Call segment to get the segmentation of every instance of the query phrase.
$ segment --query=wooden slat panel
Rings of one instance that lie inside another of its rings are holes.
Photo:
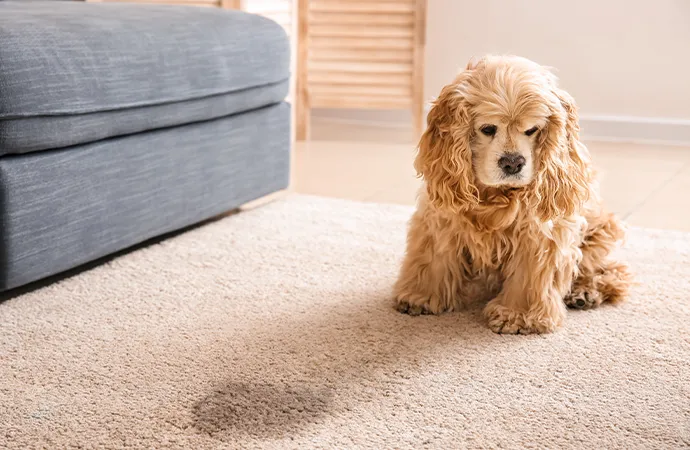
[[[321,25],[345,25],[349,24],[358,25],[364,24],[373,26],[378,25],[388,26],[393,25],[412,27],[414,20],[414,15],[406,13],[382,15],[378,14],[347,13],[335,12],[311,12],[310,17],[311,23]]]
[[[375,1],[361,1],[342,0],[338,1],[310,0],[310,11],[317,12],[337,12],[348,13],[357,12],[377,14],[404,13],[413,13],[415,10],[415,5],[411,2],[388,2],[382,3]]]
[[[310,61],[349,61],[353,62],[364,61],[397,62],[410,63],[413,58],[413,53],[411,49],[393,50],[365,49],[339,49],[317,48],[310,49]]]
[[[410,74],[391,74],[369,73],[346,73],[338,71],[331,72],[325,71],[311,71],[309,74],[309,83],[328,83],[339,84],[362,85],[384,85],[411,86],[412,78]]]
[[[408,49],[412,48],[412,40],[404,38],[383,38],[379,39],[363,38],[354,38],[344,37],[340,38],[324,37],[311,37],[310,48],[325,48],[372,49]]]
[[[377,73],[386,74],[397,73],[399,74],[404,73],[408,74],[412,72],[412,63],[384,63],[372,62],[350,63],[343,63],[341,64],[334,62],[309,61],[309,66],[310,70],[334,71],[365,73]]]
[[[426,0],[309,0],[309,27],[308,76],[307,80],[309,108],[405,109],[417,106],[421,89],[420,54],[423,43],[419,38],[421,5],[425,6]]]
[[[411,39],[413,35],[413,28],[404,26],[369,26],[365,24],[357,25],[346,25],[342,26],[332,25],[323,25],[312,23],[310,27],[311,36],[316,37],[351,37],[374,38],[406,38]]]
[[[400,86],[380,85],[376,86],[366,85],[350,85],[326,84],[310,83],[310,91],[311,95],[320,96],[366,96],[397,97],[399,96],[409,98],[412,94],[412,86]]]
[[[378,98],[370,96],[363,97],[347,96],[320,96],[312,95],[310,98],[310,107],[315,108],[345,108],[368,109],[396,109],[409,108],[411,105],[411,98],[390,98],[384,97]]]

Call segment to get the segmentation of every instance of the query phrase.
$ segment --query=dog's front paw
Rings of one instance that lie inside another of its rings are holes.
[[[433,314],[436,315],[449,311],[450,309],[441,304],[441,302],[431,296],[410,295],[398,294],[395,299],[396,309],[400,312],[413,316]]]
[[[526,312],[516,311],[501,304],[497,298],[488,303],[483,312],[488,320],[489,328],[493,331],[500,334],[535,334],[548,333],[557,329],[562,324],[562,316],[555,317],[543,316],[530,312]]]

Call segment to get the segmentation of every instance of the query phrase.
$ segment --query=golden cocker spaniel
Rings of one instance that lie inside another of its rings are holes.
[[[631,280],[626,265],[611,258],[609,253],[623,237],[623,229],[613,215],[603,211],[597,192],[588,150],[579,140],[579,126],[575,103],[570,95],[557,87],[556,77],[544,67],[521,57],[489,55],[468,65],[434,102],[427,118],[427,128],[420,140],[415,166],[424,181],[408,233],[406,254],[394,292],[398,310],[412,315],[433,314],[456,310],[473,301],[489,301],[483,309],[490,328],[496,332],[517,334],[551,332],[562,324],[568,306],[581,309],[594,307],[604,302],[618,302],[626,297]]]

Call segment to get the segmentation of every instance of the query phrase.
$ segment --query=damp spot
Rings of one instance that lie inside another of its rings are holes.
[[[326,387],[303,384],[278,383],[274,384],[232,383],[213,392],[195,404],[193,411],[195,428],[221,441],[236,441],[239,433],[261,439],[291,436],[313,424],[317,424],[327,412],[332,402],[333,391]]]

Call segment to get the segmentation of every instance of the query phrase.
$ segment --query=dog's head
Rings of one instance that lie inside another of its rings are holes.
[[[544,220],[573,213],[588,197],[590,177],[588,156],[578,137],[579,125],[574,101],[567,93],[557,87],[556,78],[549,70],[524,58],[509,56],[487,56],[469,65],[452,83],[444,87],[428,114],[426,130],[421,138],[415,166],[426,182],[429,199],[438,207],[457,212],[468,211],[479,204],[483,189],[520,190],[527,200],[526,204],[535,209],[535,214]]]

